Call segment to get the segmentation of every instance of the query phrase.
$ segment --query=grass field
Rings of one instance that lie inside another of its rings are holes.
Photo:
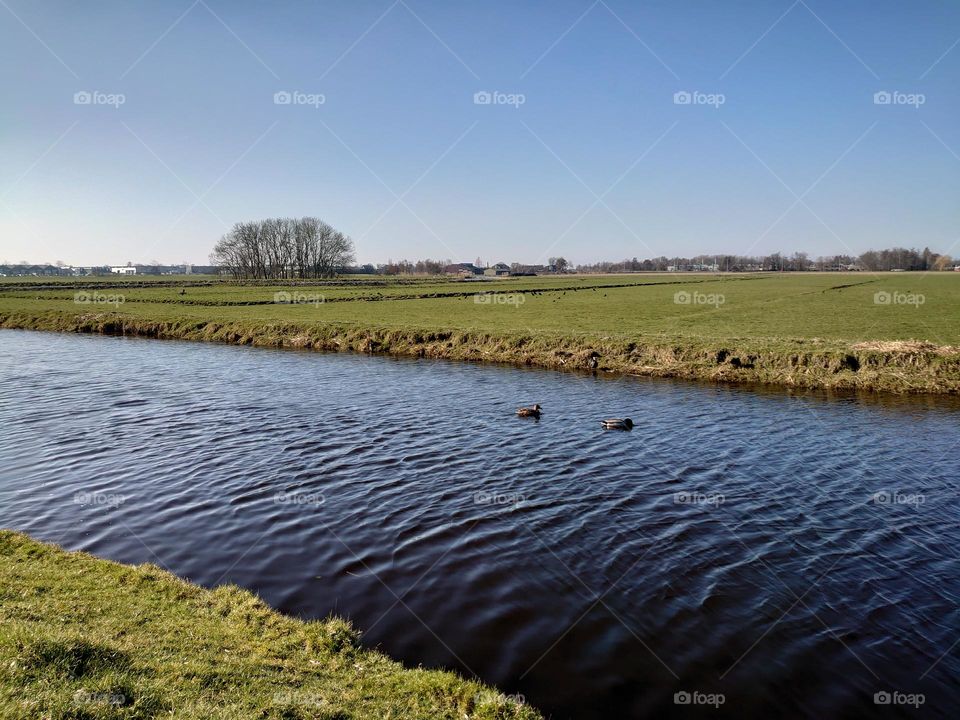
[[[0,322],[8,327],[135,332],[151,335],[333,349],[356,349],[606,370],[644,374],[804,386],[879,388],[901,392],[957,392],[960,388],[960,361],[954,347],[960,345],[960,273],[767,273],[742,275],[652,274],[524,277],[471,282],[432,277],[398,280],[353,276],[326,283],[238,284],[206,278],[111,279],[6,279],[0,286]]]
[[[159,717],[284,720],[340,720],[366,718],[532,719],[540,717],[534,710],[487,687],[445,672],[405,668],[379,653],[360,649],[356,633],[341,619],[307,623],[277,614],[249,592],[227,585],[208,591],[149,565],[131,567],[56,548],[9,531],[0,531],[0,694],[0,718],[7,720],[137,720]]]

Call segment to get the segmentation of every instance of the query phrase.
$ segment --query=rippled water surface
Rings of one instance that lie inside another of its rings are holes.
[[[555,718],[657,717],[707,713],[707,709],[674,705],[675,692],[723,693],[724,703],[712,716],[868,717],[889,710],[873,704],[876,692],[924,693],[923,717],[951,716],[960,704],[958,476],[960,472],[960,407],[946,400],[837,398],[428,361],[260,350],[212,345],[0,331],[0,525],[124,562],[154,562],[201,584],[239,583],[287,613],[314,618],[334,612],[350,617],[370,644],[409,664],[451,668],[521,694]],[[632,432],[604,432],[597,420],[627,414],[637,422]],[[530,402],[546,408],[540,422],[512,417],[514,406]]]

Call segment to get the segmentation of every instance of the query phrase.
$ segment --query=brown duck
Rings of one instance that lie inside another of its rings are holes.
[[[537,403],[529,407],[521,407],[516,410],[516,415],[522,417],[531,417],[540,418],[541,414],[541,406]]]

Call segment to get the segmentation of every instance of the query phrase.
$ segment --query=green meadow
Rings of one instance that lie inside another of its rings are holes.
[[[806,386],[877,388],[899,391],[954,392],[955,346],[960,345],[960,273],[855,273],[655,274],[553,276],[472,280],[346,276],[329,282],[233,282],[204,277],[27,279],[7,278],[0,286],[0,323],[6,326],[130,333],[257,344],[389,352],[594,369],[654,375]]]
[[[369,279],[341,283],[244,285],[208,280],[149,279],[146,283],[165,287],[129,287],[131,279],[85,282],[76,279],[58,280],[64,289],[0,288],[0,311],[83,311],[114,308],[130,316],[175,319],[267,322],[348,323],[379,327],[609,335],[723,339],[826,339],[853,342],[876,340],[924,340],[940,345],[960,344],[960,273],[815,274],[810,273],[715,276],[623,275],[521,278],[486,281],[423,280],[398,282]],[[123,295],[117,307],[94,293]],[[274,302],[276,294],[290,293],[289,304]],[[75,298],[89,284],[88,297]]]

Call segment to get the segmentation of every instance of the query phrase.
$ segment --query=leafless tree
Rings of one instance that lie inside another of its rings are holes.
[[[215,244],[210,260],[238,279],[250,278],[259,279],[314,278],[332,277],[354,261],[353,243],[350,238],[317,217],[305,217],[300,219],[278,218],[238,223]]]

